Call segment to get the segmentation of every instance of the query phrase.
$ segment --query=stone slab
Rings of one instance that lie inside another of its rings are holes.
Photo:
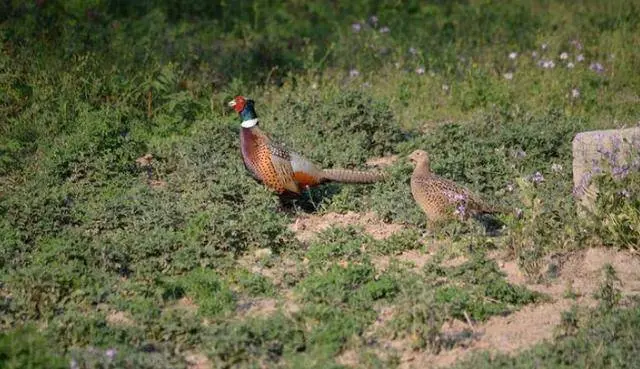
[[[640,171],[640,127],[633,128],[592,131],[578,133],[573,140],[573,171],[574,193],[578,207],[578,215],[584,215],[584,210],[593,210],[598,191],[597,187],[591,180],[592,176],[605,172],[611,172],[614,178],[625,176],[630,170]]]

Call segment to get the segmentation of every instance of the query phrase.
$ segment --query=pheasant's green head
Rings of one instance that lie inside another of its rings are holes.
[[[254,101],[243,96],[237,96],[227,104],[231,107],[233,107],[236,112],[238,112],[243,122],[243,127],[245,127],[245,123],[252,122],[252,126],[253,125],[257,124],[257,115],[254,108]]]

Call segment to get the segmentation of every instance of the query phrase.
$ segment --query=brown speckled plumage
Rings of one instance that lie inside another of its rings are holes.
[[[422,150],[416,150],[409,157],[411,161],[415,163],[415,168],[411,178],[411,189],[413,197],[417,203],[425,213],[429,221],[437,221],[456,218],[466,219],[470,216],[485,213],[495,213],[499,211],[488,205],[472,192],[454,182],[431,173],[428,154]]]

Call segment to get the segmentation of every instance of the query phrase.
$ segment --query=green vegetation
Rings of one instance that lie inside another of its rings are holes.
[[[186,368],[194,353],[206,357],[212,367],[342,367],[335,357],[349,350],[361,350],[360,363],[367,367],[395,367],[399,360],[370,350],[376,340],[410,338],[412,348],[436,352],[453,346],[440,331],[443,323],[456,319],[477,323],[546,300],[546,296],[509,283],[488,253],[496,249],[514,258],[525,275],[535,281],[553,279],[545,256],[595,245],[637,250],[640,237],[640,175],[629,173],[621,182],[603,175],[596,212],[586,219],[575,218],[571,171],[571,138],[579,131],[635,125],[640,117],[640,5],[624,0],[568,2],[534,0],[500,4],[482,0],[458,1],[230,2],[155,0],[136,2],[109,0],[73,1],[0,1],[0,368]],[[277,197],[248,177],[239,156],[239,120],[225,103],[240,94],[253,98],[264,129],[297,151],[326,166],[363,167],[368,159],[395,154],[401,158],[386,169],[389,181],[367,186],[326,185],[311,192],[315,213],[374,211],[381,220],[405,225],[405,229],[384,240],[375,239],[356,226],[328,229],[309,242],[300,242],[288,226],[306,211],[279,212]],[[515,357],[475,357],[461,367],[551,366],[630,367],[637,356],[640,305],[634,302],[622,307],[614,270],[607,270],[598,309],[564,313],[564,335]],[[404,157],[417,147],[431,153],[433,171],[468,186],[491,201],[517,209],[521,216],[501,216],[506,228],[500,237],[488,237],[477,223],[455,224],[425,235],[425,218],[411,198],[408,182],[412,169]],[[435,256],[421,268],[395,258],[408,250],[429,252]],[[381,331],[371,332],[383,307],[396,309]],[[446,267],[443,262],[454,256],[466,257],[461,265]],[[240,308],[271,302],[273,312]]]
[[[476,355],[472,359],[460,364],[455,368],[520,368],[553,367],[563,368],[576,367],[607,368],[628,368],[635,367],[635,360],[634,355],[638,354],[638,348],[635,343],[640,336],[637,331],[640,326],[640,310],[637,297],[634,302],[634,307],[626,309],[614,307],[618,302],[619,289],[611,283],[617,278],[609,266],[604,268],[604,279],[598,292],[599,308],[590,311],[576,307],[562,314],[562,321],[558,329],[555,342],[541,344],[514,357],[503,355],[492,357],[488,355]]]

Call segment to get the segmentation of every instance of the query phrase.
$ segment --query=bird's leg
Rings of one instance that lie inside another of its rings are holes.
[[[311,191],[310,186],[306,185],[308,186],[305,186],[305,190],[306,190],[309,197],[311,203],[314,208],[314,211],[317,211],[318,209],[318,208],[313,199],[313,197]]]

